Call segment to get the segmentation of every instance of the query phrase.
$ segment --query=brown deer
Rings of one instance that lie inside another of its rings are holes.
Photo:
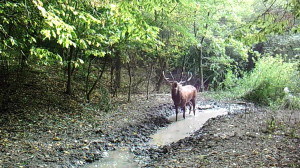
[[[172,79],[172,81],[165,77],[164,70],[163,72],[163,76],[164,78],[168,83],[171,87],[171,91],[172,99],[174,103],[176,111],[176,120],[177,122],[178,108],[179,107],[181,107],[183,110],[183,117],[185,120],[185,109],[186,105],[189,105],[189,103],[192,103],[194,115],[195,115],[195,107],[197,91],[195,87],[191,85],[188,85],[182,86],[182,84],[188,81],[192,78],[192,76],[189,72],[188,74],[190,74],[190,77],[185,81],[181,81],[181,79],[180,78],[180,82],[175,81],[171,73]],[[191,112],[191,107],[190,110]],[[182,75],[181,76],[182,78]]]

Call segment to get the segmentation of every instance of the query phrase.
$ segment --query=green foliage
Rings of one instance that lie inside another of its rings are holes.
[[[285,62],[280,56],[273,57],[269,56],[265,56],[257,61],[255,69],[251,73],[246,73],[244,77],[240,79],[236,83],[236,87],[232,88],[233,93],[238,97],[242,97],[248,100],[261,104],[266,105],[270,105],[281,100],[285,98],[286,94],[284,91],[284,88],[289,88],[294,94],[297,90],[299,85],[299,81],[292,80],[299,75],[296,67],[296,63]],[[226,80],[225,81],[232,81],[232,76],[228,75]],[[227,82],[230,84],[226,87],[231,87],[231,82]]]
[[[114,1],[80,0],[76,1],[64,0],[55,1],[51,0],[22,0],[18,1],[0,1],[0,58],[10,67],[11,63],[18,64],[28,64],[32,67],[42,64],[50,66],[56,63],[66,66],[62,70],[68,70],[68,84],[72,83],[72,75],[79,74],[88,74],[83,72],[77,73],[72,72],[87,70],[86,63],[95,57],[103,62],[105,56],[113,63],[116,55],[121,56],[122,66],[129,63],[135,66],[152,68],[157,72],[157,76],[161,76],[161,69],[165,68],[176,69],[186,67],[187,71],[193,71],[195,77],[199,76],[200,70],[199,52],[189,52],[190,48],[199,48],[203,49],[204,76],[217,87],[221,86],[228,90],[241,81],[237,77],[245,65],[250,47],[257,42],[265,39],[267,35],[277,33],[281,34],[293,27],[296,33],[299,29],[298,21],[291,25],[291,15],[284,14],[294,14],[295,18],[299,18],[299,1],[293,1],[286,3],[281,0],[272,5],[273,1],[251,0],[246,1],[234,0],[217,1],[213,0],[202,1],[186,0],[168,0],[150,1],[146,0],[132,1]],[[258,88],[270,90],[272,82],[261,81],[257,86],[248,87],[253,89]],[[269,91],[259,91],[263,97],[269,97]],[[246,98],[253,99],[251,95],[245,93]],[[277,17],[275,11],[283,11]],[[294,92],[296,87],[287,86]],[[247,89],[246,93],[253,93]],[[91,74],[92,77],[98,74]],[[264,104],[269,104],[267,100]]]
[[[60,64],[62,64],[62,59],[60,55],[53,53],[48,50],[45,49],[32,47],[30,51],[32,56],[34,56],[31,59],[41,64],[46,65],[56,63],[54,62],[59,61]]]
[[[105,112],[108,112],[112,110],[113,109],[113,105],[112,105],[109,91],[105,88],[104,87],[100,87],[99,92],[100,90],[101,97],[98,104],[99,109],[100,109]]]
[[[275,118],[275,117],[272,116],[271,118],[267,120],[267,132],[270,133],[274,132],[277,126],[276,124],[277,122]]]
[[[223,83],[225,87],[225,90],[227,90],[232,88],[236,86],[238,78],[237,79],[237,75],[232,72],[232,70],[228,70],[225,76],[225,81],[224,79]]]
[[[99,56],[104,57],[103,50],[98,51],[105,38],[106,37],[102,35],[103,31],[99,25],[103,25],[105,16],[104,17],[96,18],[89,13],[90,12],[89,8],[83,8],[82,4],[83,5],[87,5],[82,1],[74,3],[64,3],[60,2],[47,4],[49,3],[42,4],[42,1],[36,0],[34,3],[43,18],[43,28],[40,32],[43,37],[43,40],[47,39],[49,40],[54,39],[57,43],[57,47],[61,47],[67,49],[71,46],[84,50],[85,50],[88,55],[92,54],[95,56]],[[94,50],[96,47],[98,50]]]
[[[25,63],[25,58],[27,58],[29,54],[29,51],[32,46],[36,44],[37,40],[36,36],[35,31],[40,29],[40,26],[37,21],[38,21],[39,17],[36,12],[32,10],[34,7],[31,1],[29,1],[26,3],[22,2],[0,1],[0,53],[1,59],[5,59],[9,62],[13,63],[13,65],[17,65],[16,63],[20,60],[22,60],[21,63],[23,66]],[[3,62],[0,62],[1,66]]]
[[[251,35],[252,30],[249,30],[243,26],[248,23],[246,17],[252,14],[254,9],[252,7],[254,2],[252,0],[248,1],[237,1],[233,0],[219,1],[207,0],[209,1],[194,2],[194,4],[189,6],[194,6],[194,9],[188,9],[194,11],[193,13],[189,13],[193,19],[193,32],[198,52],[191,53],[191,57],[188,62],[190,63],[192,67],[199,67],[195,70],[196,75],[200,73],[198,69],[200,69],[199,60],[202,58],[204,66],[204,81],[208,80],[214,89],[220,85],[226,74],[226,69],[230,69],[234,68],[237,69],[243,65],[247,60],[249,48],[253,43],[246,40],[247,42],[243,41],[245,33]],[[200,58],[200,50],[202,49],[203,57]],[[241,35],[236,35],[241,31]],[[231,50],[231,52],[227,51]]]

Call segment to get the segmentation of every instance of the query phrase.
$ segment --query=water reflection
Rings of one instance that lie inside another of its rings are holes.
[[[211,106],[198,106],[197,104],[196,117],[191,113],[186,112],[186,117],[184,120],[182,117],[182,113],[179,113],[178,117],[178,121],[176,121],[176,115],[172,116],[168,119],[173,123],[166,127],[161,129],[157,131],[157,133],[151,136],[152,140],[148,143],[151,145],[155,145],[159,146],[169,144],[177,141],[186,137],[187,137],[195,131],[200,129],[207,120],[218,116],[228,114],[228,109],[224,108],[220,108]],[[128,148],[124,147],[125,148],[120,148],[114,151],[110,151],[105,153],[104,157],[98,161],[93,163],[86,166],[86,168],[132,168],[139,167],[137,162],[134,161],[134,154],[130,152]],[[237,110],[241,110],[246,107],[239,105],[234,106],[230,107],[230,112]]]
[[[176,123],[176,116],[172,116],[168,119],[174,123],[171,124],[167,127],[161,129],[155,134],[150,137],[153,138],[149,143],[152,145],[157,145],[159,146],[169,144],[173,142],[175,142],[188,136],[194,132],[194,131],[199,130],[208,119],[216,117],[220,115],[224,115],[228,113],[228,110],[224,108],[215,108],[213,109],[209,109],[201,111],[201,112],[197,111],[195,116],[191,113],[190,115],[186,113],[186,117],[184,120],[182,117],[182,113],[180,113],[178,119],[179,119]]]
[[[104,157],[98,161],[93,163],[86,166],[86,168],[133,168],[138,167],[138,165],[134,160],[134,154],[128,151],[130,150],[126,147],[122,147],[124,148],[118,148],[117,150],[113,151],[106,152],[104,153]]]

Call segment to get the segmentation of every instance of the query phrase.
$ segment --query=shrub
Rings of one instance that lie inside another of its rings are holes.
[[[299,73],[297,70],[297,64],[295,63],[286,62],[279,56],[274,57],[270,56],[265,57],[261,58],[257,61],[256,66],[254,70],[250,72],[245,74],[243,78],[237,80],[237,86],[232,89],[233,94],[237,97],[245,98],[246,99],[264,105],[269,105],[281,103],[288,95],[283,89],[287,87],[293,93],[297,94],[300,85],[300,81],[295,79],[299,78]]]
[[[99,107],[102,111],[107,112],[111,111],[113,109],[113,105],[112,105],[109,92],[106,88],[102,87],[101,86],[99,90],[101,95],[101,96],[100,100],[98,104]]]
[[[232,88],[235,87],[238,79],[236,74],[233,73],[232,70],[228,70],[225,76],[225,78],[222,84],[224,85],[224,89],[227,90]]]

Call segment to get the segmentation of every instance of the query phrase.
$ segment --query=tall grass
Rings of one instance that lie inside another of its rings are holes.
[[[234,81],[236,86],[232,87],[232,82],[224,82],[225,88],[231,88],[230,90],[233,95],[238,98],[244,98],[247,100],[258,103],[264,105],[268,105],[283,106],[287,104],[287,101],[293,100],[289,102],[298,105],[300,100],[299,97],[300,89],[299,91],[300,84],[299,73],[297,63],[285,62],[282,57],[278,56],[274,57],[270,56],[266,56],[259,59],[256,63],[256,65],[253,71],[244,74],[243,78],[238,78],[232,74],[226,75],[225,81]],[[288,87],[289,92],[283,90]]]

